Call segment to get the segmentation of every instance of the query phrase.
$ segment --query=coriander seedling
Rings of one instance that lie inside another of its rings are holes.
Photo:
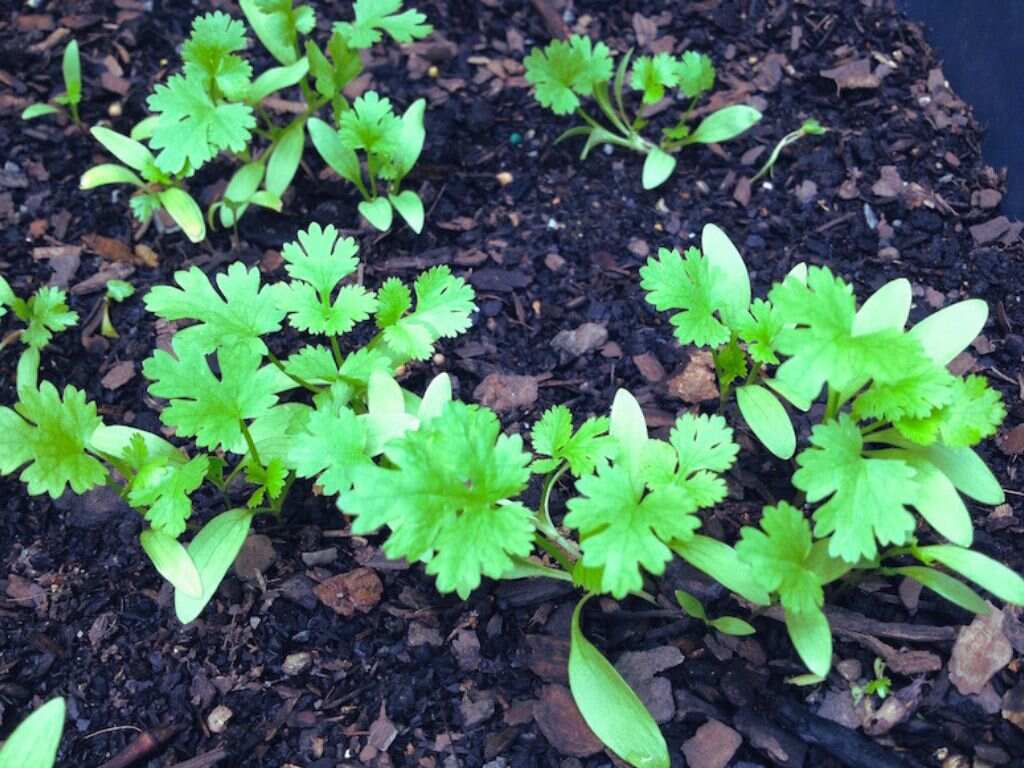
[[[885,673],[887,664],[880,658],[875,658],[873,665],[874,678],[862,686],[858,685],[851,687],[851,695],[855,705],[860,703],[864,696],[876,696],[881,700],[886,699],[892,688],[892,681]]]
[[[112,303],[119,303],[134,295],[136,289],[129,283],[122,280],[110,280],[107,284],[103,302],[100,333],[107,338],[118,338],[119,334],[110,319],[110,308]]]
[[[422,202],[414,192],[399,188],[422,150],[424,101],[416,101],[401,118],[392,113],[390,101],[371,91],[350,104],[342,91],[363,71],[359,52],[388,36],[400,43],[422,38],[432,30],[421,12],[402,9],[402,0],[355,0],[353,21],[335,23],[325,50],[309,37],[317,27],[312,6],[262,0],[242,0],[241,7],[249,28],[278,63],[257,75],[247,55],[246,24],[219,11],[198,16],[182,49],[183,70],[157,86],[146,102],[151,114],[133,129],[129,138],[105,129],[94,129],[93,135],[124,164],[91,168],[82,178],[83,189],[106,184],[130,184],[138,189],[131,199],[133,214],[145,224],[162,207],[195,243],[205,238],[207,224],[232,228],[252,205],[278,210],[303,160],[307,132],[327,163],[358,188],[363,198],[359,209],[375,227],[388,229],[394,209],[419,233],[424,217]],[[222,155],[232,156],[240,165],[204,217],[184,183],[202,167]],[[279,124],[262,104],[269,97],[291,87],[300,93],[306,108]],[[329,107],[332,125],[317,117]],[[365,152],[366,176],[357,154]]]
[[[415,232],[421,232],[424,221],[424,209],[420,197],[412,190],[401,190],[401,182],[414,166],[422,150],[425,134],[423,122],[425,101],[420,99],[413,103],[400,118],[393,112],[390,100],[370,91],[355,100],[351,108],[340,115],[338,131],[317,117],[310,120],[309,131],[314,145],[325,162],[341,177],[356,186],[363,198],[358,207],[361,214],[378,230],[385,231],[390,228],[395,210]],[[365,162],[365,178],[362,162],[358,153],[362,151]]]
[[[946,308],[906,329],[912,299],[909,281],[897,279],[883,286],[858,309],[852,287],[825,267],[798,267],[769,291],[767,300],[751,300],[750,279],[738,251],[717,227],[705,226],[701,250],[690,248],[684,256],[664,248],[641,269],[642,284],[656,308],[675,312],[670,321],[680,342],[710,349],[718,372],[722,411],[734,400],[749,428],[773,454],[785,459],[797,456],[793,483],[812,507],[813,529],[800,508],[785,502],[764,508],[760,529],[745,527],[735,553],[749,566],[754,582],[781,602],[794,645],[813,672],[824,676],[831,662],[831,635],[822,609],[824,587],[855,569],[911,577],[968,610],[985,612],[985,603],[973,590],[938,565],[1013,603],[1024,599],[1024,581],[1000,564],[970,549],[974,531],[961,493],[984,503],[1002,503],[1002,489],[972,447],[994,433],[1006,412],[1000,397],[979,375],[955,376],[946,365],[979,334],[988,316],[985,303],[972,299]],[[821,421],[812,428],[808,446],[797,453],[796,436],[785,403],[806,412],[819,397],[824,400]],[[917,541],[918,522],[915,511],[946,544],[920,546]]]
[[[63,113],[62,107],[66,107],[75,126],[81,127],[78,107],[82,97],[82,86],[79,47],[77,41],[72,39],[65,48],[62,60],[62,73],[65,88],[64,92],[54,97],[48,103],[35,103],[30,105],[23,111],[21,116],[22,120],[30,120],[43,116]]]
[[[580,158],[585,159],[594,146],[602,144],[620,146],[646,155],[642,177],[643,189],[652,189],[663,183],[672,173],[676,164],[674,153],[689,145],[719,143],[738,137],[761,119],[761,112],[748,106],[734,105],[712,112],[693,129],[690,125],[691,115],[701,96],[710,91],[715,82],[715,68],[707,56],[689,50],[678,57],[665,53],[633,58],[632,49],[624,55],[616,68],[608,47],[602,42],[594,43],[583,35],[573,35],[568,41],[554,40],[544,48],[534,48],[524,61],[527,80],[533,84],[536,101],[558,115],[575,114],[583,123],[564,132],[557,141],[576,136],[587,137]],[[649,124],[641,109],[631,117],[625,107],[624,92],[627,81],[632,89],[641,93],[641,105],[658,104],[670,90],[677,90],[688,103],[676,124],[663,130],[661,141],[653,142],[640,133]],[[603,123],[583,107],[581,97],[592,97],[607,122]]]
[[[6,280],[0,275],[0,318],[4,317],[9,309],[25,327],[9,332],[0,341],[0,350],[12,343],[19,340],[31,349],[38,351],[45,347],[52,339],[54,333],[60,332],[74,325],[78,320],[78,314],[67,307],[67,293],[62,289],[50,286],[40,287],[27,301],[17,297]]]
[[[703,605],[695,596],[682,590],[676,590],[674,594],[677,602],[686,615],[699,621],[706,626],[726,635],[735,636],[744,636],[756,634],[755,628],[745,621],[737,617],[731,616],[724,616],[714,619],[709,619]]]
[[[755,176],[751,179],[751,183],[755,182],[766,174],[773,173],[774,166],[781,153],[785,148],[806,136],[818,136],[823,135],[829,130],[812,118],[804,121],[800,128],[787,134],[776,144],[765,163]]]

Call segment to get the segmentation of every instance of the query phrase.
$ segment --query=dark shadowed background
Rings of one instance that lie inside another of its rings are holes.
[[[1008,190],[1003,202],[1004,211],[1013,218],[1024,218],[1024,154],[1022,144],[1024,109],[1024,0],[896,0],[897,6],[915,20],[925,24],[928,39],[935,47],[942,59],[944,73],[954,90],[972,107],[977,118],[985,128],[983,152],[987,162],[997,168],[1008,167]]]

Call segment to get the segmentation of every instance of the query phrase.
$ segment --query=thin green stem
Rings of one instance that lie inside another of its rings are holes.
[[[244,420],[240,420],[241,430],[246,442],[250,456],[261,466],[265,466],[262,461],[255,443],[249,430]]]
[[[291,471],[281,492],[277,498],[272,500],[271,510],[275,517],[280,519],[284,502],[289,494],[290,490],[296,479],[296,474]]]
[[[759,375],[763,367],[761,362],[754,362],[751,367],[745,381],[747,385],[754,383]]]
[[[244,459],[239,461],[231,471],[224,479],[221,487],[226,490],[231,484],[244,467]]]
[[[719,403],[719,410],[724,411],[731,393],[731,381],[727,382],[723,382],[720,372],[719,358],[719,354],[716,350],[712,349],[711,354],[715,369],[717,382],[718,382],[720,394]]]
[[[567,463],[563,462],[556,470],[547,477],[542,490],[540,507],[536,522],[540,531],[555,542],[573,558],[578,559],[581,553],[577,544],[560,533],[550,517],[550,499],[555,484],[565,473],[569,468]]]
[[[838,413],[840,405],[840,392],[829,385],[827,403],[823,421],[827,421],[835,419]]]
[[[276,356],[272,351],[268,350],[268,355],[273,365],[279,369],[283,373],[302,387],[316,394],[323,390],[315,386],[302,378],[287,371],[285,365]]]
[[[882,429],[888,425],[885,421],[879,420],[865,426],[860,430],[863,437],[870,435]]]
[[[333,355],[335,360],[335,364],[340,368],[343,362],[343,357],[338,340],[337,336],[330,336],[330,343]]]
[[[573,565],[563,550],[544,536],[539,533],[535,537],[536,543],[556,561],[566,572],[571,573],[573,569]]]

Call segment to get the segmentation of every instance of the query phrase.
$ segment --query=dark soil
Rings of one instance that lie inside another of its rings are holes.
[[[597,151],[580,164],[575,143],[552,144],[569,123],[537,107],[514,63],[552,35],[532,2],[419,1],[450,45],[418,46],[418,60],[388,44],[371,64],[372,84],[402,106],[427,96],[427,145],[413,179],[430,209],[424,233],[358,231],[368,284],[448,263],[477,287],[480,311],[472,329],[408,377],[414,391],[436,371],[449,370],[467,400],[489,372],[539,376],[540,398],[529,409],[503,414],[510,430],[526,429],[548,404],[567,402],[578,418],[607,411],[617,387],[628,387],[643,402],[652,428],[663,429],[687,406],[634,358],[650,354],[671,376],[690,359],[639,290],[637,271],[650,250],[689,245],[707,221],[720,224],[741,248],[759,292],[801,260],[826,265],[856,282],[861,297],[896,275],[910,278],[918,296],[914,319],[967,295],[987,299],[994,319],[963,364],[987,376],[1005,394],[1009,428],[1024,419],[1020,225],[995,221],[1005,180],[980,157],[979,131],[968,109],[944,87],[936,56],[917,29],[880,2],[569,2],[566,19],[619,50],[667,43],[708,52],[719,67],[719,94],[758,103],[766,117],[749,135],[720,149],[693,149],[664,188],[642,191],[638,156]],[[169,592],[138,548],[139,517],[99,493],[76,499],[29,498],[16,480],[5,477],[0,488],[0,721],[4,733],[45,697],[65,695],[70,709],[60,765],[98,767],[147,730],[163,739],[163,747],[132,764],[161,767],[205,755],[199,765],[278,766],[400,765],[424,766],[604,766],[610,756],[570,757],[552,747],[536,723],[546,715],[532,703],[563,685],[568,617],[576,595],[549,584],[485,583],[467,603],[439,596],[421,570],[386,562],[370,542],[351,537],[333,505],[297,486],[281,524],[259,521],[278,558],[258,579],[229,576],[199,621],[183,628],[174,617]],[[189,3],[69,0],[0,16],[0,268],[20,295],[58,275],[84,320],[94,316],[102,294],[83,282],[101,270],[121,269],[140,290],[113,314],[121,339],[66,333],[44,354],[44,376],[85,388],[108,422],[159,430],[158,412],[138,368],[155,344],[157,328],[140,303],[144,291],[189,263],[213,270],[237,258],[277,274],[277,249],[309,221],[356,227],[356,198],[309,154],[283,214],[249,213],[236,243],[219,230],[201,247],[152,226],[137,239],[122,190],[78,191],[77,178],[103,155],[89,137],[50,118],[22,124],[21,108],[60,91],[60,29],[69,29],[82,45],[87,125],[108,120],[125,132],[143,115],[145,95],[175,64],[193,14]],[[739,643],[708,635],[699,624],[641,604],[604,602],[587,614],[587,633],[609,656],[672,644],[687,660],[666,672],[679,706],[663,729],[676,765],[685,764],[679,747],[710,717],[729,724],[745,737],[734,759],[744,766],[864,766],[867,737],[840,728],[852,741],[832,755],[814,743],[835,738],[838,726],[809,719],[824,691],[784,683],[802,669],[777,622],[758,617],[756,637]],[[923,682],[909,718],[879,739],[891,765],[947,765],[957,754],[1006,765],[1024,762],[1024,733],[999,715],[999,697],[1021,681],[1016,663],[993,678],[991,696],[961,697],[943,671],[894,678],[897,689]],[[971,618],[926,592],[910,613],[891,583],[869,583],[834,598],[839,607],[874,620],[940,628],[941,640],[885,640],[949,657],[954,629]],[[786,495],[791,469],[746,442],[727,502],[707,516],[705,530],[730,542],[765,502]],[[369,611],[343,619],[318,602],[311,590],[316,580],[369,565],[384,582],[383,600]],[[1024,561],[1019,492],[998,513],[976,506],[977,547],[1019,569]],[[833,130],[786,151],[770,184],[743,187],[776,140],[812,115]],[[711,614],[748,612],[678,563],[656,586],[667,599],[681,585],[705,598]],[[588,321],[607,326],[608,340],[600,350],[568,361],[550,346],[554,335]],[[875,88],[840,90],[819,72],[858,57],[891,70]],[[1021,491],[1016,466],[993,442],[983,449],[1006,489]],[[837,637],[836,653],[869,669],[877,651],[847,635]],[[11,404],[16,351],[0,354],[0,403]],[[225,165],[212,164],[192,187],[208,203]],[[349,17],[348,3],[318,2],[320,20]],[[127,361],[135,375],[114,390],[104,376]],[[220,705],[234,714],[220,733],[211,733],[208,716]],[[215,499],[199,498],[196,519],[218,512]],[[240,16],[233,3],[213,1],[195,10],[219,7]],[[334,548],[315,566],[301,556]],[[72,246],[48,260],[41,247]]]

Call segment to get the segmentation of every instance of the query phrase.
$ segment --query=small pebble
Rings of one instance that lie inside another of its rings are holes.
[[[210,731],[215,734],[220,734],[226,729],[228,721],[233,717],[233,711],[225,705],[219,705],[210,712],[207,718],[207,725]]]
[[[312,655],[308,652],[298,652],[288,655],[285,659],[282,665],[282,671],[287,675],[292,676],[300,674],[310,667],[312,663]]]
[[[514,179],[513,174],[507,171],[502,171],[496,174],[496,179],[501,186],[503,187],[507,186],[512,183],[513,179]]]

